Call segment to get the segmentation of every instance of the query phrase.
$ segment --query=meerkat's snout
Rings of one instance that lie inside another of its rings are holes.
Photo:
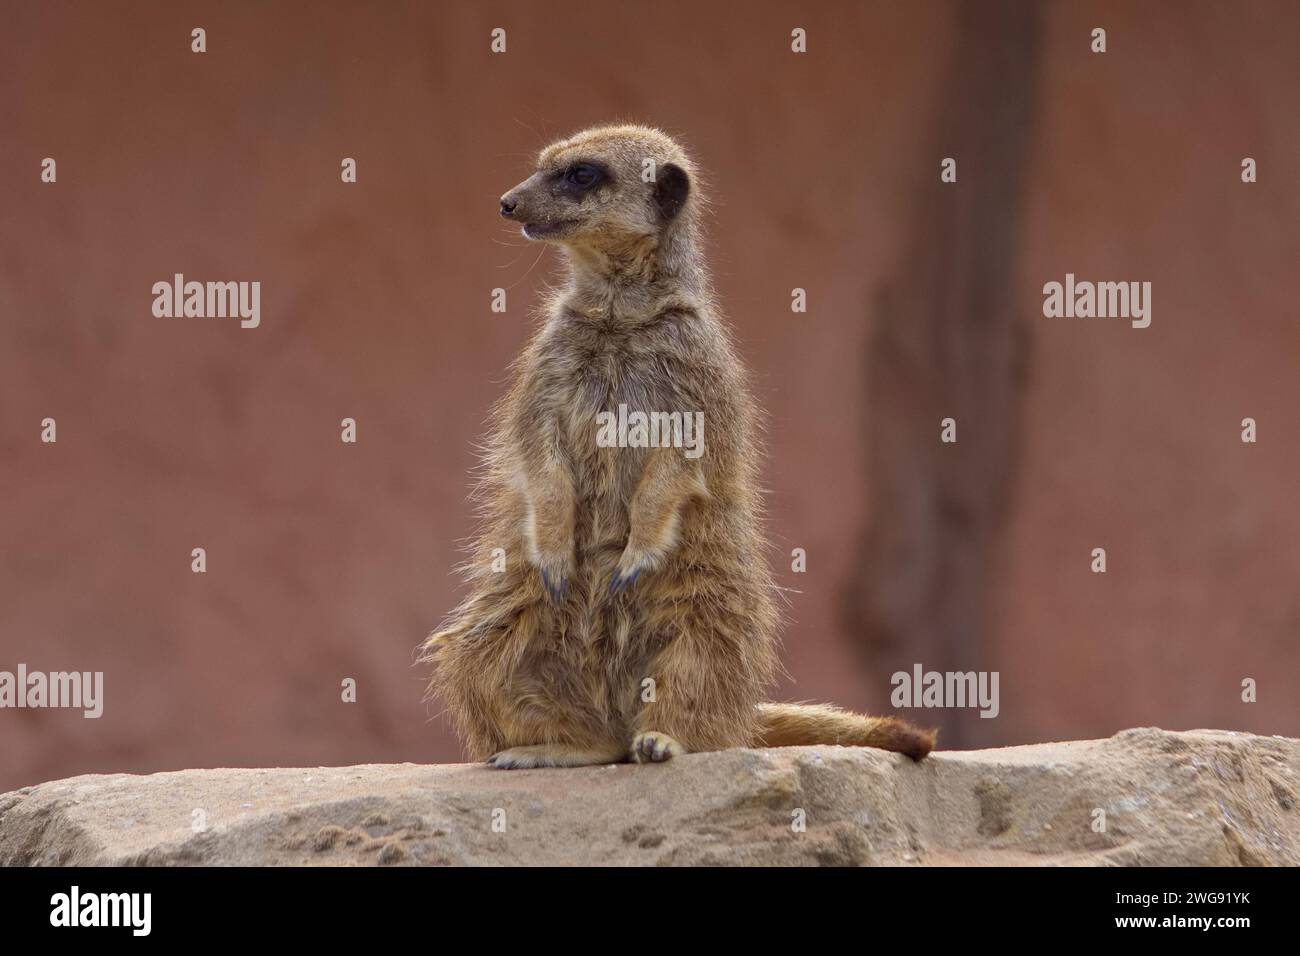
[[[500,198],[500,213],[504,218],[521,223],[523,236],[533,240],[559,240],[573,238],[587,225],[600,204],[602,198],[592,195],[598,187],[610,183],[610,175],[604,167],[587,163],[572,163],[556,168],[542,168]],[[608,200],[608,192],[602,199]]]
[[[530,180],[516,186],[506,193],[500,199],[500,215],[506,219],[523,223],[526,227],[529,221],[528,217],[534,213],[534,203],[525,203],[525,192],[531,181]]]

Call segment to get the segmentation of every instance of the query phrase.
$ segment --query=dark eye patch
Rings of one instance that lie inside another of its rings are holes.
[[[584,194],[607,182],[610,178],[607,168],[600,164],[588,162],[578,162],[569,165],[557,173],[559,183],[568,191],[576,195]]]

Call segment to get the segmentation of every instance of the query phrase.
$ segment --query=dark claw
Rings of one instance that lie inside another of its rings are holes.
[[[641,569],[639,567],[626,577],[620,572],[616,570],[610,584],[609,592],[611,595],[616,594],[629,587],[635,582],[641,573]]]
[[[553,602],[558,603],[563,599],[567,591],[567,587],[568,583],[566,578],[561,577],[558,584],[554,583],[545,569],[541,569],[541,574],[545,588],[546,588]]]

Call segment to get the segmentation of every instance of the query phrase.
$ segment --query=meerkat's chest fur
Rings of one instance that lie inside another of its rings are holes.
[[[599,548],[627,534],[627,508],[639,482],[650,448],[636,444],[601,444],[602,416],[635,414],[664,416],[692,414],[699,410],[693,379],[704,371],[708,355],[687,323],[702,321],[695,315],[668,314],[637,324],[588,319],[561,307],[537,357],[535,402],[538,414],[548,419],[560,451],[571,470],[579,511],[580,525],[587,533],[579,544]],[[683,350],[694,345],[694,356]]]

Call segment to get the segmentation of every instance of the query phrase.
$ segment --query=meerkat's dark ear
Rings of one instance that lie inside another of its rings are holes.
[[[666,163],[659,168],[655,182],[654,198],[661,216],[665,221],[674,219],[685,204],[690,190],[690,182],[687,174],[678,164]]]

